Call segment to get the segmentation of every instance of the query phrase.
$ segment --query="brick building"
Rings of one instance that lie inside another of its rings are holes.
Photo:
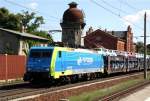
[[[135,47],[133,43],[133,35],[132,30],[130,26],[128,26],[127,31],[103,31],[99,29],[95,31],[91,32],[92,31],[91,27],[89,30],[86,34],[86,36],[84,38],[84,46],[87,48],[98,48],[103,47],[109,49],[117,50],[122,51],[135,52]]]

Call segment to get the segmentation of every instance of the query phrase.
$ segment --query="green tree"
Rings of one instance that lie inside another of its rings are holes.
[[[49,43],[52,43],[53,41],[52,37],[49,33],[48,35],[48,32],[44,31],[35,31],[33,32],[32,33],[32,34],[43,37],[49,39]]]
[[[140,41],[141,42],[137,42],[136,45],[136,51],[139,53],[144,53],[144,43]]]
[[[19,30],[20,23],[19,22],[19,17],[18,16],[14,14],[9,12],[8,9],[4,8],[0,8],[0,27],[14,30]]]
[[[38,29],[42,23],[43,24],[44,24],[44,20],[42,16],[36,16],[36,13],[27,11],[23,11],[22,13],[14,14],[9,12],[9,10],[5,8],[0,8],[0,27],[8,29],[15,30],[19,31],[20,30],[22,26],[24,26],[27,33],[33,34],[39,36],[49,39],[49,43],[52,43],[53,41],[51,35],[50,35],[45,31],[39,31]],[[37,41],[35,40],[31,40],[29,41],[28,42],[30,46],[31,46],[37,43]]]
[[[23,11],[23,13],[18,13],[18,15],[22,24],[25,28],[28,33],[34,32],[38,30],[36,29],[42,24],[44,24],[44,20],[42,16],[35,16],[35,14],[36,13],[32,12],[31,13],[27,11]]]
[[[143,53],[144,55],[144,43],[142,42],[137,42],[136,45],[136,49],[138,53]],[[149,54],[150,56],[150,44],[148,44],[147,47],[147,54]]]
[[[35,16],[37,15],[33,12],[30,13],[29,11],[24,11],[21,13],[16,14],[10,13],[8,9],[4,8],[0,8],[0,27],[8,29],[17,30],[21,29],[22,25],[26,28],[26,31],[30,33],[31,32],[37,31],[37,30],[41,24],[44,24],[44,20],[42,16]]]
[[[51,36],[45,31],[41,31],[37,30],[41,24],[44,24],[44,20],[42,16],[35,16],[37,15],[33,12],[31,12],[31,13],[27,11],[23,11],[22,13],[18,13],[18,15],[21,21],[23,26],[25,27],[26,31],[26,32],[31,33],[35,35],[43,37],[49,39],[49,43],[52,43],[53,41]],[[30,41],[29,42],[30,46],[33,46],[31,45],[36,44],[36,42]]]
[[[148,44],[147,47],[147,54],[149,54],[150,56],[150,44]]]

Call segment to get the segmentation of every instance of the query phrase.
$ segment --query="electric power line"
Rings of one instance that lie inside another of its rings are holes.
[[[144,29],[139,26],[135,25],[135,24],[130,22],[130,21],[127,20],[122,18],[120,15],[105,7],[93,0],[89,0],[98,6],[113,14],[114,15],[115,15],[124,20],[130,23],[139,28],[143,30]],[[25,8],[33,11],[39,13],[45,14],[45,13],[37,11],[38,10],[34,10],[23,5],[12,1],[7,0],[3,0],[14,5],[18,5],[17,6]],[[107,2],[103,0],[102,0],[103,2],[104,3],[108,5],[117,10],[119,10],[125,13],[128,13],[126,12],[125,11],[113,6]],[[56,19],[60,19],[56,17],[50,15],[49,17],[50,17],[56,20]],[[125,3],[129,6],[129,5],[126,1]],[[130,6],[131,9],[131,7],[135,9],[134,7]],[[46,13],[46,15],[47,15],[47,14]]]
[[[132,9],[138,11],[139,11],[141,10],[131,5],[125,1],[123,0],[117,0],[121,3],[122,3]],[[139,15],[144,15],[142,14],[141,14]]]
[[[120,2],[124,4],[130,8],[138,11],[140,9],[135,8],[137,7],[132,6],[128,3],[123,0],[117,0]]]
[[[143,30],[144,29],[139,26],[133,23],[132,23],[126,19],[123,18],[118,14],[107,8],[97,2],[93,0],[90,0],[91,2],[102,8],[116,16],[124,20],[125,21],[129,22],[130,23],[143,31]]]
[[[11,1],[7,0],[3,0],[6,2],[20,7],[30,10],[34,12],[39,13],[46,15],[48,14],[35,10],[34,10],[28,7],[18,3]],[[53,18],[53,19],[57,20],[60,19],[54,16],[49,15],[49,17]],[[49,20],[51,20],[50,18]]]
[[[129,13],[119,8],[115,7],[109,3],[104,0],[101,0],[102,2],[111,7],[114,9],[119,10],[117,11],[122,11],[122,12],[127,14]]]
[[[123,13],[130,14],[127,12],[121,9],[113,6],[114,6],[104,0],[101,0],[102,2],[111,7],[114,9],[118,10],[118,11],[122,11]],[[130,8],[132,8],[132,9],[140,10],[134,7],[131,6],[130,4],[127,3],[126,1],[124,4],[130,7]],[[123,0],[122,1],[118,0],[119,2],[123,2]],[[147,21],[147,22],[150,22],[150,21]],[[125,3],[126,3],[126,4]],[[120,16],[120,15],[119,16]]]

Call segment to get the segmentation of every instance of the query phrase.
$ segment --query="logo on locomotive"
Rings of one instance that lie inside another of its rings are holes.
[[[84,65],[88,65],[93,63],[93,58],[85,57],[79,57],[78,61],[77,59],[77,64],[80,65],[81,65],[81,63]]]

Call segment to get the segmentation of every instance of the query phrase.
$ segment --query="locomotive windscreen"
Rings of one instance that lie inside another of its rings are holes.
[[[29,57],[27,63],[27,70],[31,72],[48,72],[50,69],[49,70],[51,61],[53,50],[54,49],[31,49],[29,55]]]
[[[49,51],[45,50],[31,50],[30,55],[29,57],[32,58],[44,58],[51,57],[52,53],[52,50],[47,50]]]

